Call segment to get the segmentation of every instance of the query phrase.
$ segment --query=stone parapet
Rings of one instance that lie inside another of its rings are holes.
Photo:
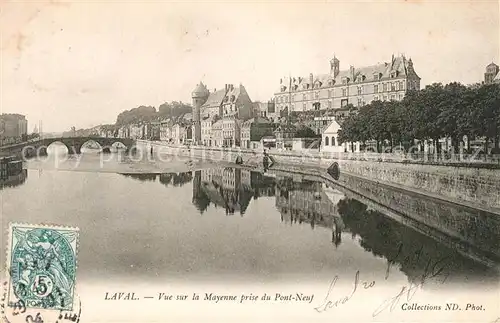
[[[346,159],[342,159],[343,154],[302,154],[298,152],[286,151],[272,151],[268,153],[275,159],[276,163],[272,168],[293,171],[321,174],[326,174],[326,170],[333,162],[337,162],[340,168],[340,173],[349,174],[373,181],[417,192],[456,203],[500,214],[500,169],[488,167],[483,164],[470,164],[466,167],[462,164],[431,164],[415,163],[407,161],[385,160],[379,158],[375,160],[373,156],[365,156],[364,159],[351,157]],[[222,162],[236,163],[236,157],[241,156],[244,164],[253,167],[262,167],[263,152],[246,149],[229,149],[197,147],[165,147],[166,152],[176,155]]]

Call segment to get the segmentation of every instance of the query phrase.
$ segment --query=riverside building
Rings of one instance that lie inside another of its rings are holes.
[[[338,109],[351,104],[356,107],[364,105],[376,100],[384,101],[393,100],[402,100],[408,90],[420,90],[420,78],[415,71],[412,60],[402,55],[396,57],[393,55],[390,61],[376,64],[371,66],[357,67],[351,65],[349,69],[341,70],[340,61],[335,56],[330,62],[330,72],[325,74],[315,74],[311,73],[305,77],[286,77],[281,79],[279,88],[273,96],[277,111],[294,111],[298,112],[316,110]]]

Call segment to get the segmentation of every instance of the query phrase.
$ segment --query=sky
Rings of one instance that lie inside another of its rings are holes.
[[[335,55],[340,61],[340,70],[390,61],[392,55],[404,54],[412,59],[423,86],[433,83],[457,81],[468,84],[482,81],[485,68],[491,62],[499,63],[499,1],[398,1],[239,1],[186,2],[148,1],[0,1],[0,109],[2,113],[19,113],[27,116],[30,132],[40,119],[43,123],[43,131],[65,131],[72,127],[83,128],[114,122],[119,112],[143,105],[157,106],[166,101],[191,102],[191,90],[202,80],[210,90],[223,88],[225,84],[244,85],[252,100],[268,101],[279,86],[280,78],[289,75],[295,76],[330,72],[329,60]]]

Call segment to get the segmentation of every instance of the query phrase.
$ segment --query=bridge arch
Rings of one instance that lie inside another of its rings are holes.
[[[61,153],[66,154],[70,154],[70,147],[67,146],[63,141],[59,140],[55,140],[44,144],[45,145],[46,151],[51,154],[60,152]]]
[[[43,145],[48,146],[55,142],[60,142],[66,146],[68,150],[68,154],[80,154],[83,145],[88,142],[94,142],[98,144],[102,148],[100,149],[110,148],[116,145],[120,144],[126,147],[127,151],[128,150],[135,146],[135,140],[126,138],[117,138],[95,137],[62,137],[58,138],[51,138],[43,139]]]

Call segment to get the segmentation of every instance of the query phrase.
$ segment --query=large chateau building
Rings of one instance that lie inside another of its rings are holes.
[[[391,100],[402,100],[408,90],[420,90],[420,78],[414,70],[412,59],[408,59],[403,55],[397,57],[393,55],[391,61],[365,67],[357,67],[351,66],[346,70],[340,70],[340,62],[335,56],[330,62],[330,72],[326,74],[311,74],[307,77],[285,77],[280,80],[280,86],[274,97],[277,111],[303,111],[333,109],[337,109],[350,104],[354,106],[361,106],[376,100],[386,101]]]

